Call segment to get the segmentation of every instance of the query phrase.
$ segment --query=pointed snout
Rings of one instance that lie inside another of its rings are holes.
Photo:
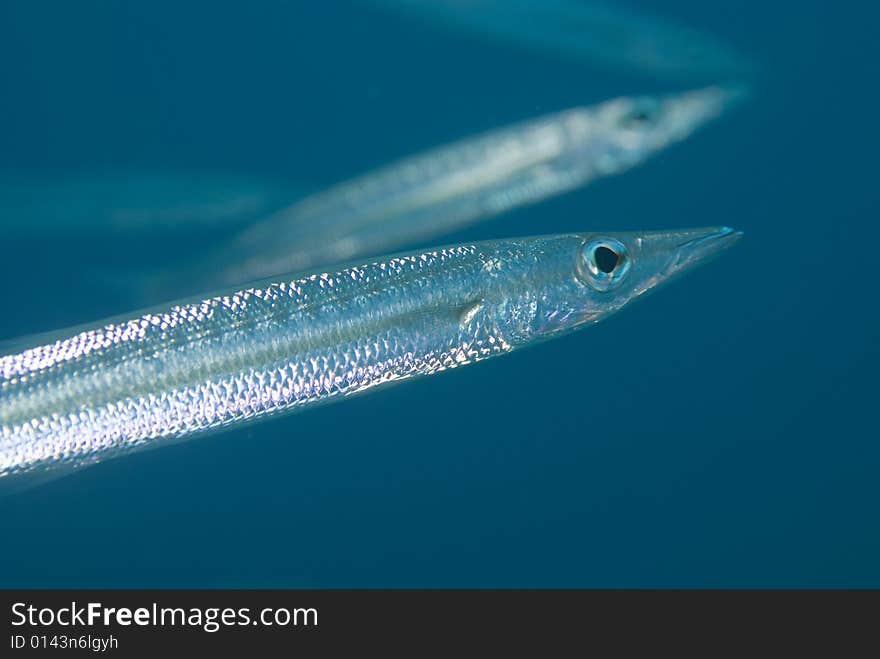
[[[640,293],[673,279],[697,266],[707,262],[739,241],[743,233],[728,227],[706,227],[673,231],[651,232],[642,235],[640,242],[640,256],[645,267],[644,276],[639,287]]]
[[[727,86],[714,86],[690,91],[668,97],[667,101],[669,110],[667,118],[668,129],[671,134],[681,139],[692,133],[701,126],[736,108],[750,96],[746,86],[729,85]]]
[[[693,113],[718,115],[725,111],[733,109],[742,103],[748,100],[751,95],[750,88],[744,84],[728,84],[707,87],[682,93],[678,97],[678,101],[681,106],[690,109]]]
[[[728,227],[710,227],[683,231],[675,238],[678,242],[674,249],[675,255],[671,270],[676,271],[687,269],[710,260],[742,239],[743,233]]]

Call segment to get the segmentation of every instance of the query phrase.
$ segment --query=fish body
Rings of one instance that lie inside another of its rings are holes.
[[[602,2],[594,0],[365,0],[369,4],[395,11],[445,27],[512,45],[530,48],[614,71],[627,71],[664,79],[687,80],[721,80],[738,79],[754,74],[755,67],[747,58],[713,35],[678,22],[626,7],[625,3]]]
[[[600,320],[652,288],[730,244],[738,235],[727,228],[668,232],[558,235],[467,244],[384,258],[321,272],[271,280],[209,297],[28,341],[0,359],[0,483],[25,476],[68,470],[150,446],[158,446],[215,429],[364,392],[386,384],[470,364],[536,343]]]
[[[230,286],[284,272],[306,271],[403,248],[578,187],[593,180],[626,171],[671,144],[684,139],[703,124],[723,113],[744,94],[740,89],[712,87],[678,94],[619,98],[592,106],[575,108],[485,133],[395,163],[315,194],[242,231],[229,245],[187,264],[185,276],[176,270],[156,275],[143,294],[151,302],[194,294],[218,286]]]

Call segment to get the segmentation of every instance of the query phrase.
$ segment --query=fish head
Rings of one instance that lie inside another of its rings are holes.
[[[728,227],[711,227],[683,230],[621,233],[594,233],[572,236],[564,243],[560,241],[544,253],[554,264],[547,276],[531,292],[527,301],[531,304],[529,340],[548,338],[604,319],[649,292],[706,262],[738,241],[742,234]]]
[[[674,94],[617,98],[604,103],[595,108],[589,131],[589,153],[594,159],[598,173],[604,175],[623,171],[642,162],[654,153],[686,138],[703,125],[721,115],[747,96],[746,88],[713,86]],[[600,158],[594,158],[597,153],[603,154]]]

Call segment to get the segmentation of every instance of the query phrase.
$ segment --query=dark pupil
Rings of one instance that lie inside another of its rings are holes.
[[[594,259],[597,266],[600,271],[607,274],[612,273],[619,263],[619,255],[611,249],[605,246],[598,246],[594,252]]]
[[[625,117],[626,124],[636,126],[640,126],[650,121],[654,112],[654,108],[645,104],[633,107]]]
[[[637,110],[632,113],[630,117],[630,121],[634,123],[643,123],[647,121],[650,116],[647,110]]]

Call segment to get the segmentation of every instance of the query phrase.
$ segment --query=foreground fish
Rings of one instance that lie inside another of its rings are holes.
[[[479,220],[573,189],[598,178],[624,172],[671,144],[684,139],[704,123],[718,116],[745,94],[741,89],[710,87],[704,89],[662,96],[624,97],[588,107],[577,108],[488,132],[402,161],[308,197],[243,232],[227,248],[188,263],[185,276],[175,271],[159,273],[143,293],[148,303],[194,294],[219,286],[228,286],[285,272],[305,271],[400,249],[439,236]]]
[[[668,79],[739,79],[753,72],[754,67],[747,59],[713,36],[690,27],[627,7],[625,2],[586,0],[360,0],[366,3],[395,10],[445,26],[519,46],[524,46],[582,61],[605,69],[630,71]]]
[[[0,484],[76,468],[143,447],[158,446],[215,429],[345,396],[415,376],[426,375],[503,354],[597,322],[663,282],[696,265],[736,241],[739,234],[725,227],[664,232],[560,235],[476,243],[378,259],[368,263],[289,279],[282,278],[196,302],[181,304],[36,341],[0,358]]]
[[[30,176],[0,179],[0,222],[6,235],[78,235],[84,232],[98,234],[203,233],[207,230],[230,230],[261,219],[304,195],[303,187],[254,177],[226,174],[182,172],[164,173],[129,173],[72,174],[63,178],[48,179]]]

